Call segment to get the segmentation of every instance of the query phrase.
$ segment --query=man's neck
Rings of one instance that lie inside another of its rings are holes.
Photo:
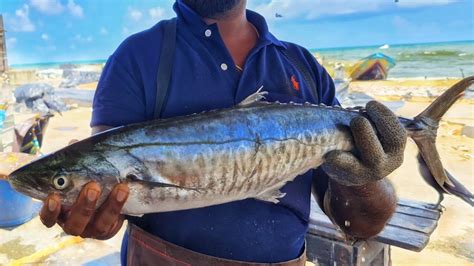
[[[225,17],[214,19],[204,18],[204,21],[208,24],[216,23],[220,34],[236,65],[243,67],[247,56],[252,48],[257,44],[258,37],[253,25],[247,20],[246,14],[245,5],[241,5],[228,12]]]
[[[221,33],[222,38],[226,39],[233,38],[237,37],[243,34],[248,27],[249,22],[246,17],[245,6],[238,6],[231,10],[224,16],[220,18],[213,18],[215,19],[208,18],[204,18],[204,20],[208,25],[216,23],[219,29],[220,35]]]

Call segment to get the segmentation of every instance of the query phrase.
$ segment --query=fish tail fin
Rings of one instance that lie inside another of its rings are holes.
[[[440,121],[442,117],[456,101],[464,95],[465,90],[474,84],[474,76],[470,76],[462,80],[455,84],[441,95],[434,100],[428,107],[415,117],[415,119],[429,119],[438,122]]]
[[[443,166],[438,152],[436,148],[436,139],[439,123],[442,117],[456,101],[464,95],[465,90],[474,84],[474,76],[470,76],[462,80],[451,87],[430,104],[427,108],[414,118],[413,123],[407,127],[409,136],[414,140],[417,145],[422,158],[427,168],[439,186],[444,192],[449,193],[450,188],[455,186],[454,182],[460,183],[449,177]]]

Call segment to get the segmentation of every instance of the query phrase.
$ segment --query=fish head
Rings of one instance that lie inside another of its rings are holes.
[[[69,206],[73,204],[81,191],[83,186],[92,181],[100,182],[101,187],[113,187],[103,183],[117,183],[117,179],[112,174],[108,175],[107,169],[102,169],[98,170],[101,164],[97,159],[89,156],[83,157],[72,156],[62,153],[56,153],[38,159],[18,169],[9,175],[8,179],[13,188],[17,191],[21,193],[40,200],[45,200],[48,195],[57,194],[61,199],[62,205]],[[109,175],[111,178],[104,177]],[[102,192],[106,192],[104,188]],[[103,199],[98,200],[103,202]]]

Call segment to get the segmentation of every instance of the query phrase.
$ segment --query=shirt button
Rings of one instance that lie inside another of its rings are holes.
[[[210,37],[212,35],[212,31],[209,29],[208,28],[205,32],[205,36],[208,37]]]
[[[225,71],[229,68],[228,67],[227,64],[223,63],[221,65],[221,69]]]

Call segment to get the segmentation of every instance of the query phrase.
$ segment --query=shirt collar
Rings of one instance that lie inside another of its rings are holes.
[[[215,24],[207,25],[197,13],[189,7],[181,0],[176,0],[176,2],[173,7],[173,8],[177,15],[178,19],[184,21],[192,32],[198,36],[204,36],[204,32],[208,29],[217,30],[217,25]],[[246,13],[248,21],[253,24],[258,31],[260,36],[261,41],[267,42],[286,49],[288,47],[284,43],[277,39],[274,35],[269,32],[268,26],[266,22],[264,17],[257,13],[247,9]]]

